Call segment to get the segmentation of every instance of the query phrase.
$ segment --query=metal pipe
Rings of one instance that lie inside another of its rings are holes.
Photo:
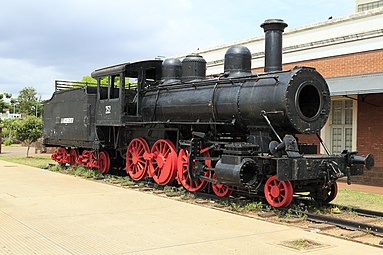
[[[278,71],[282,71],[282,34],[287,25],[283,20],[279,19],[269,19],[260,25],[264,29],[265,35],[265,63],[264,70],[265,72]]]

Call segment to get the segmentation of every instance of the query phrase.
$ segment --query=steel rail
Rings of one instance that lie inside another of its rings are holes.
[[[353,212],[357,213],[359,215],[370,217],[379,217],[383,218],[383,212],[381,211],[376,211],[364,209],[356,208],[351,208]]]
[[[322,215],[307,213],[305,212],[295,211],[296,214],[304,214],[307,216],[307,220],[315,222],[319,222],[334,225],[345,228],[350,229],[357,230],[369,233],[373,233],[383,235],[383,227],[367,223],[343,219],[335,217]]]

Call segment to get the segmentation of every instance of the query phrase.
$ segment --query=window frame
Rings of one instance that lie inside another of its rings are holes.
[[[333,130],[334,126],[337,127],[342,127],[342,148],[341,150],[345,149],[345,129],[350,127],[352,128],[351,147],[352,152],[357,150],[357,125],[358,121],[357,119],[358,107],[357,94],[352,96],[342,97],[341,96],[337,97],[331,97],[331,104],[332,106],[334,101],[346,101],[350,100],[352,103],[352,124],[332,124],[333,120],[333,108],[330,109],[329,117],[324,127],[321,131],[321,136],[332,154],[333,152]],[[345,118],[344,113],[345,109],[344,108],[345,103],[342,103],[342,122]],[[321,145],[320,152],[326,154],[324,149]]]
[[[124,92],[122,88],[125,88],[125,77],[124,75],[119,73],[120,74],[111,74],[103,76],[101,76],[97,78],[98,96],[98,100],[104,101],[105,100],[117,100],[121,98],[124,94]],[[107,88],[107,91],[106,96],[102,97],[101,88]],[[109,78],[106,80],[108,80],[107,84],[101,84],[101,80],[105,78],[105,77]],[[112,93],[112,89],[114,91],[117,87],[118,89],[118,93]],[[119,79],[119,83],[114,82],[118,79]]]

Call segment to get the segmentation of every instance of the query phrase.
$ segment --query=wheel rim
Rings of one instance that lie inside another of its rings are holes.
[[[98,169],[100,173],[104,173],[103,174],[108,172],[110,167],[110,159],[109,155],[106,151],[102,151],[99,153],[98,162]]]
[[[78,158],[77,163],[79,165],[81,165],[85,167],[88,167],[88,164],[91,152],[87,150],[83,150],[81,154]]]
[[[149,164],[149,168],[150,174],[155,182],[160,185],[166,185],[170,183],[174,180],[176,176],[177,156],[176,150],[174,145],[171,141],[162,139],[155,142],[151,149],[151,153],[153,157]]]
[[[185,189],[192,192],[196,192],[202,190],[207,186],[208,182],[204,180],[198,179],[194,181],[190,179],[188,173],[189,153],[187,150],[183,149],[182,148],[179,152],[178,156],[177,167],[177,176],[178,180]],[[206,159],[205,164],[207,167],[211,167],[211,161]],[[209,177],[210,177],[210,173],[211,172],[208,171],[204,172],[204,176]],[[207,152],[203,154],[205,157],[209,157],[211,155]],[[193,166],[194,168],[194,163]]]
[[[95,152],[91,151],[87,151],[87,153],[85,157],[86,163],[86,167],[90,168],[94,168],[99,170],[99,172],[101,172],[99,167],[99,163],[96,157],[96,156]]]
[[[310,192],[310,196],[317,202],[326,204],[334,200],[337,195],[338,190],[338,186],[336,182],[334,182],[329,188],[325,189],[324,189],[320,186],[317,187],[317,188]]]
[[[145,159],[144,157],[145,153],[149,153],[149,147],[146,141],[142,138],[134,138],[129,144],[126,155],[126,171],[132,179],[138,181],[143,179],[146,177],[148,168],[148,163]]]
[[[337,195],[338,191],[338,186],[336,182],[334,182],[331,186],[327,193],[327,195],[326,199],[324,199],[323,203],[328,203],[334,200]]]
[[[57,153],[56,160],[60,166],[65,166],[65,160],[64,162],[67,152],[65,148],[60,147],[60,148],[57,149]]]
[[[74,166],[78,163],[76,163],[78,159],[78,153],[76,149],[71,149],[70,154],[70,163],[69,161],[70,166]]]
[[[293,196],[293,190],[292,185],[290,181],[278,181],[276,176],[271,176],[266,182],[264,189],[265,197],[267,201],[271,206],[276,207],[286,207],[292,202]]]
[[[233,193],[234,187],[230,185],[220,183],[214,184],[213,182],[212,187],[212,189],[215,194],[216,195],[220,197],[227,197],[231,195]],[[214,173],[212,177],[212,179],[215,179],[216,181],[217,177],[216,174]]]

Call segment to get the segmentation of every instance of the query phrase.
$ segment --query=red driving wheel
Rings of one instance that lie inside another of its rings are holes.
[[[77,150],[72,148],[70,151],[70,157],[69,164],[70,166],[74,166],[78,163],[76,163],[78,159],[78,157],[79,155]]]
[[[216,195],[220,197],[227,197],[231,195],[233,193],[234,187],[230,185],[220,183],[214,184],[213,182],[212,187],[212,189],[215,194]],[[215,172],[212,177],[212,179],[217,179]]]
[[[186,190],[193,192],[196,192],[202,190],[207,186],[208,182],[204,180],[199,179],[195,180],[194,181],[189,178],[188,171],[189,157],[189,153],[186,149],[181,149],[179,152],[178,157],[177,168],[177,176],[178,180]],[[211,167],[211,161],[209,160],[205,160],[205,164],[207,167]],[[210,177],[210,173],[209,171],[205,171],[203,176]],[[202,156],[209,157],[211,157],[210,156],[209,152],[205,152]],[[193,166],[194,168],[194,163]]]
[[[150,153],[150,150],[148,145],[146,141],[142,138],[134,138],[129,144],[126,154],[126,171],[133,180],[138,181],[143,179],[146,177],[148,168],[148,162],[144,157],[145,154]]]
[[[287,207],[292,202],[293,196],[293,190],[292,185],[290,181],[278,181],[276,176],[274,175],[269,178],[266,182],[264,187],[264,191],[265,197],[267,201],[271,206],[276,207]]]
[[[109,154],[105,151],[101,151],[100,153],[99,151],[98,159],[97,163],[99,172],[103,174],[108,172],[110,167],[110,159]]]
[[[177,173],[176,169],[177,167],[177,155],[175,147],[173,143],[168,140],[160,139],[154,143],[151,150],[152,158],[149,164],[149,170],[150,174],[155,182],[160,185],[166,185],[174,181]]]
[[[86,167],[88,166],[89,158],[91,152],[87,150],[83,150],[81,154],[81,155],[78,156],[76,164],[77,163],[79,165]]]
[[[57,157],[56,155],[56,160],[60,166],[65,166],[65,160],[67,152],[65,148],[60,147],[60,148],[57,149],[56,153]]]

